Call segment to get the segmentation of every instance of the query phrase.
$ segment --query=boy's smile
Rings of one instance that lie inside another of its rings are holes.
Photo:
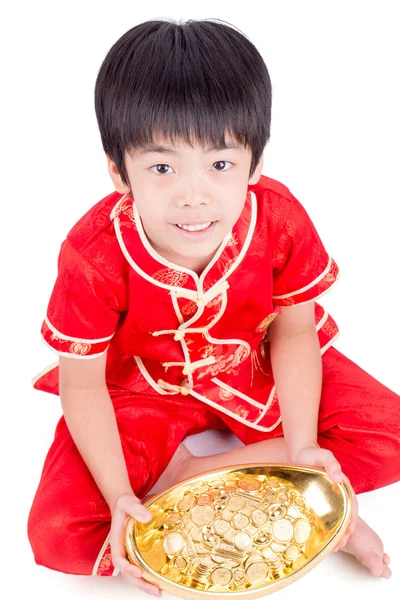
[[[156,143],[125,154],[125,163],[131,189],[122,182],[115,164],[107,155],[109,171],[116,190],[121,193],[131,192],[146,235],[153,248],[167,260],[200,273],[210,261],[223,240],[233,227],[242,212],[248,191],[248,186],[257,183],[260,177],[263,163],[262,156],[250,180],[251,150],[228,137],[226,141],[227,148],[209,148],[196,143],[192,146],[183,141],[173,143],[163,138],[158,138]]]

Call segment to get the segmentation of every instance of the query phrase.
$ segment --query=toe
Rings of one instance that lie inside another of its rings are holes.
[[[383,571],[381,576],[388,579],[391,577],[392,573],[390,569],[387,565],[384,565]]]
[[[372,575],[378,577],[382,575],[384,568],[389,568],[385,566],[387,565],[383,565],[382,560],[379,555],[372,551],[369,551],[363,558],[361,562],[369,569]]]
[[[390,563],[390,558],[386,553],[383,555],[383,559],[382,559],[384,564],[387,565]]]

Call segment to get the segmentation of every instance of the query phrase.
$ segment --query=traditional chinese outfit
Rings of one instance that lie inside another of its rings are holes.
[[[400,453],[398,397],[332,347],[339,330],[332,317],[316,302],[338,279],[338,266],[328,254],[306,210],[284,185],[263,175],[257,184],[249,187],[242,214],[201,275],[170,262],[156,252],[146,237],[132,194],[113,193],[101,200],[73,227],[60,249],[58,274],[42,329],[43,340],[58,354],[86,361],[107,351],[106,380],[116,412],[128,468],[136,495],[143,497],[155,483],[185,436],[207,429],[231,429],[246,444],[283,434],[269,353],[268,327],[274,318],[279,318],[280,307],[314,301],[315,324],[323,357],[324,379],[320,409],[319,444],[332,450],[358,492],[396,481],[400,467],[380,470],[372,453],[378,435],[383,461],[389,451],[398,458]],[[46,462],[30,517],[29,532],[37,563],[72,573],[113,574],[108,541],[109,517],[106,504],[75,448],[74,460],[68,457],[74,446],[62,416]],[[64,498],[60,489],[48,491],[53,472],[62,466],[80,483],[71,494],[80,505],[78,520],[90,518],[99,526],[80,544],[74,535],[70,543],[82,553],[82,563],[78,568],[76,556],[69,558],[64,539],[64,556],[56,558],[43,534],[43,505],[56,495],[61,501],[57,512],[71,514],[71,497]],[[55,363],[34,379],[34,388],[58,395],[58,367]],[[386,417],[369,414],[367,407],[377,399],[385,405]],[[58,468],[52,460],[66,442],[69,446]],[[362,435],[363,449],[354,463],[354,445]],[[360,460],[369,465],[369,471],[359,471]],[[84,512],[84,501],[93,503]],[[392,418],[392,425],[386,427],[387,418]]]

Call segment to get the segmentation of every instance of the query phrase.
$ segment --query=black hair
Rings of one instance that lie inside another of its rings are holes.
[[[165,20],[151,20],[139,24],[126,32],[109,50],[100,68],[95,85],[95,109],[104,151],[115,162],[124,183],[130,186],[125,166],[125,152],[132,153],[149,143],[154,143],[153,133],[158,133],[173,143],[176,136],[192,146],[194,141],[204,146],[224,146],[226,130],[240,144],[251,149],[252,155],[249,178],[252,176],[270,135],[271,111],[271,82],[267,68],[259,52],[244,34],[219,20],[190,20],[185,23]]]

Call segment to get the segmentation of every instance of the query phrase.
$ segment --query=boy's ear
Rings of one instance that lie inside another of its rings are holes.
[[[260,179],[264,161],[264,155],[262,154],[254,172],[252,176],[249,180],[249,185],[254,185],[258,183],[259,179]]]
[[[114,161],[106,154],[107,161],[108,165],[108,170],[112,180],[115,188],[118,193],[125,194],[130,192],[130,188],[124,183],[122,181],[120,174],[116,165]]]

